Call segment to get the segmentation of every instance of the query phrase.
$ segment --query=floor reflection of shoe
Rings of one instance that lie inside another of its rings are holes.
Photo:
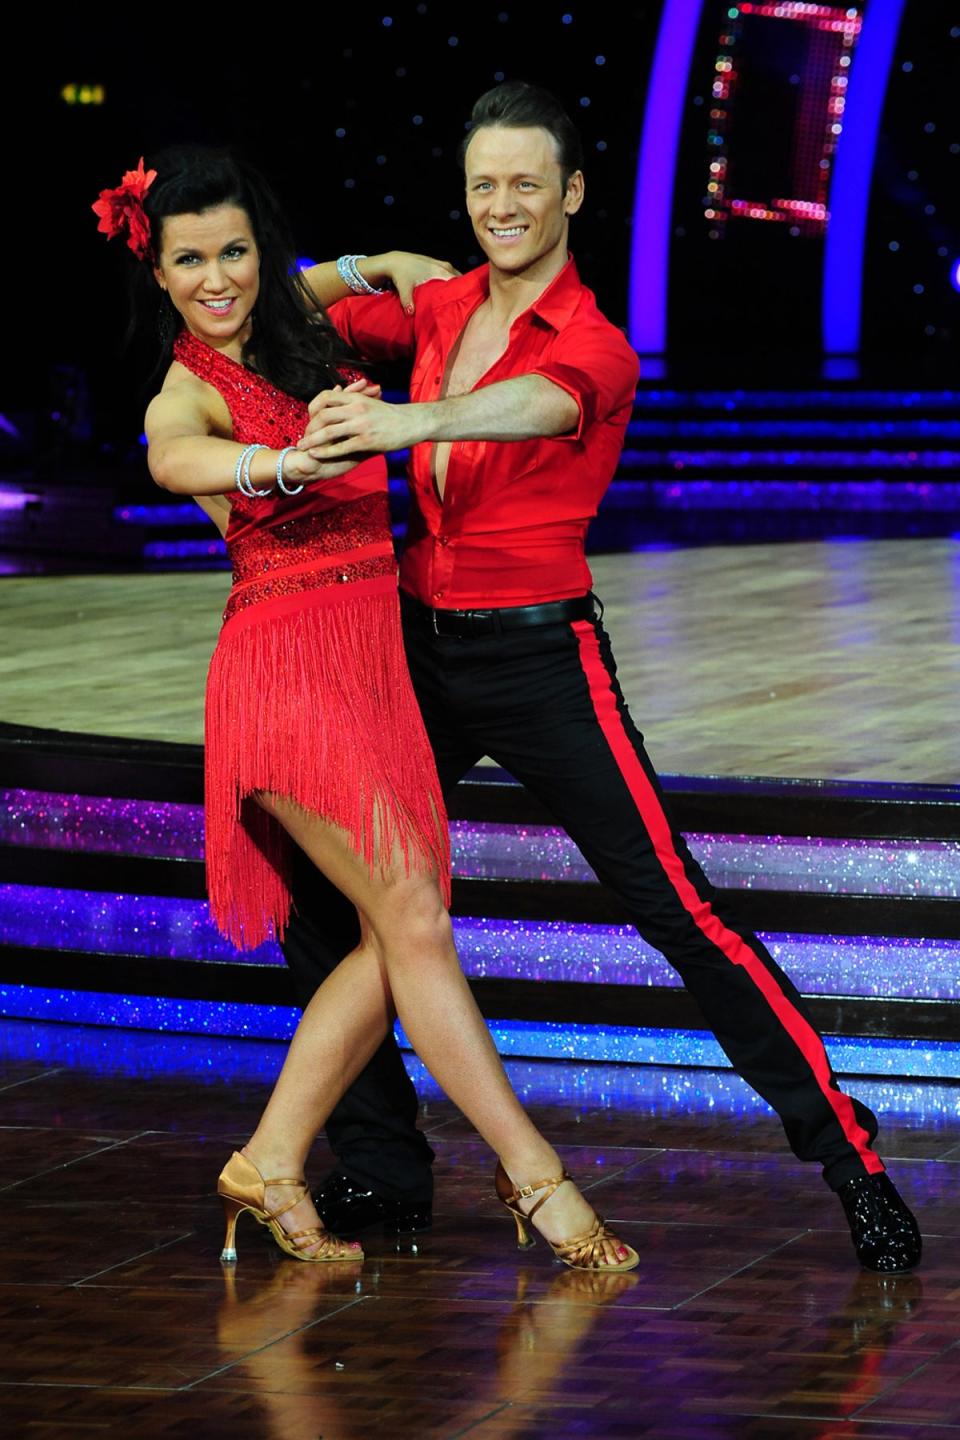
[[[918,1264],[922,1251],[922,1240],[916,1219],[885,1172],[878,1175],[857,1177],[848,1181],[836,1191],[846,1214],[858,1260],[865,1269],[887,1273],[900,1273],[908,1271]]]
[[[334,1170],[325,1180],[314,1195],[315,1204],[323,1222],[330,1230],[340,1235],[354,1235],[376,1226],[388,1235],[422,1232],[430,1229],[433,1221],[432,1199],[394,1197],[354,1181],[344,1171]]]

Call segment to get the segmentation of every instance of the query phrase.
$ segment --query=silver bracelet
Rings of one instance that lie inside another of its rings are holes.
[[[356,261],[369,258],[365,255],[343,255],[336,262],[338,274],[343,282],[353,293],[368,295],[378,295],[386,293],[386,289],[373,287],[360,273]]]
[[[303,483],[291,488],[285,484],[283,474],[283,467],[286,454],[296,450],[297,446],[287,446],[281,450],[277,460],[276,475],[276,485],[284,495],[291,496],[299,494],[304,488]]]
[[[242,480],[244,463],[256,446],[248,445],[241,453],[237,460],[234,472],[234,482],[236,490],[242,490]]]
[[[269,448],[262,444],[256,443],[247,446],[239,459],[235,472],[235,485],[242,493],[250,498],[261,498],[272,494],[274,486],[266,489],[258,489],[253,485],[250,475],[251,462],[255,453],[261,449]]]

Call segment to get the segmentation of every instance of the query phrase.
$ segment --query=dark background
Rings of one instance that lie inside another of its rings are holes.
[[[9,50],[4,85],[7,362],[0,407],[14,413],[47,402],[56,365],[74,367],[88,376],[94,430],[104,444],[134,433],[142,410],[137,379],[118,351],[124,318],[121,242],[99,237],[90,204],[144,153],[184,138],[235,143],[267,172],[291,213],[303,255],[316,259],[401,246],[448,258],[463,269],[479,260],[464,207],[455,152],[474,98],[501,78],[526,78],[555,90],[580,124],[586,147],[587,202],[573,229],[573,247],[583,275],[612,319],[625,323],[630,233],[638,139],[660,5],[651,1],[624,6],[476,3],[469,8],[431,3],[324,5],[312,11],[256,11],[163,9],[143,23],[91,18],[33,26]],[[955,378],[959,297],[949,283],[950,264],[960,253],[960,7],[952,0],[909,0],[888,95],[875,177],[866,265],[864,344],[866,364],[896,383],[949,383]],[[784,227],[736,221],[722,239],[711,239],[701,207],[708,162],[704,106],[726,5],[707,0],[685,120],[675,209],[671,309],[674,366],[698,378],[733,380],[762,365],[771,381],[812,374],[818,362],[820,238],[789,235]],[[60,91],[70,83],[104,85],[102,106],[66,105]],[[755,123],[751,163],[761,170],[773,128]]]

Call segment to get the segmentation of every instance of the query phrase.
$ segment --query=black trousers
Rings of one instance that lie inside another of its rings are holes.
[[[756,937],[739,930],[668,817],[661,788],[620,690],[610,644],[599,618],[467,639],[437,636],[415,608],[404,604],[404,629],[410,668],[445,794],[486,754],[536,794],[577,845],[600,879],[625,903],[639,932],[674,965],[736,1071],[779,1113],[790,1147],[799,1158],[819,1162],[829,1186],[884,1169],[872,1146],[878,1124],[869,1109],[840,1090],[816,1028],[799,993]],[[344,1169],[357,1181],[418,1199],[430,1193],[430,1149],[415,1125],[416,1098],[393,1038],[389,1037],[330,1118],[326,1134]],[[314,871],[295,888],[296,912],[283,948],[304,1002],[357,938],[347,903]]]

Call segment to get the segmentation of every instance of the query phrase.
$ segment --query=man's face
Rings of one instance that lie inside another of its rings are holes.
[[[583,175],[577,170],[563,191],[561,170],[553,137],[542,127],[513,128],[486,125],[477,130],[469,142],[465,158],[467,206],[479,244],[494,268],[513,274],[543,271],[548,279],[566,262],[568,219],[579,208],[583,197]]]

